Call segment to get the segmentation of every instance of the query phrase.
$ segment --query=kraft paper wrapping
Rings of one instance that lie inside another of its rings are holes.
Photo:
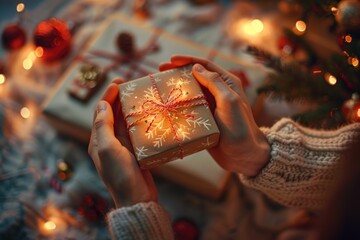
[[[119,85],[120,91],[120,100],[122,104],[122,111],[126,121],[131,142],[133,147],[134,153],[142,168],[152,168],[164,163],[174,160],[211,147],[217,144],[219,137],[219,131],[204,95],[199,85],[192,75],[191,66],[179,68],[158,73]]]

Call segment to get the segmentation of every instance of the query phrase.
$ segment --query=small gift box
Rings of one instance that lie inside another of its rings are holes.
[[[75,98],[81,101],[85,102],[89,100],[95,92],[99,89],[106,79],[106,75],[102,69],[96,65],[88,64],[81,66],[81,67],[75,79],[71,83],[68,89],[70,95]]]
[[[181,158],[204,149],[211,148],[217,144],[219,137],[219,131],[208,104],[204,95],[199,85],[192,75],[191,66],[189,65],[184,67],[161,72],[151,75],[119,85],[120,95],[120,99],[123,113],[135,155],[139,163],[141,168],[152,168],[166,162]]]

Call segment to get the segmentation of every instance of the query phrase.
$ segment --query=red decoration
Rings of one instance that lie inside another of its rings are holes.
[[[43,51],[42,59],[49,61],[53,61],[58,60],[64,57],[69,53],[71,48],[72,38],[71,34],[66,24],[59,20],[52,18],[53,19],[46,20],[39,23],[34,32],[34,42],[37,47],[42,47]]]
[[[283,36],[278,39],[278,48],[282,53],[282,54],[286,55],[290,55],[296,52],[298,45],[290,39],[288,38]]]
[[[346,49],[345,48],[345,38],[346,34],[339,34],[337,38],[337,41],[338,45],[341,49],[342,50]]]
[[[105,215],[109,208],[107,203],[105,199],[102,197],[96,194],[88,194],[83,197],[79,207],[78,209],[78,213],[86,219],[90,221],[96,221],[103,220]]]
[[[13,50],[18,49],[25,45],[26,41],[26,36],[25,31],[20,25],[16,24],[13,24],[6,26],[2,34],[2,43],[3,47],[7,50]]]
[[[176,220],[173,224],[173,229],[175,237],[175,240],[194,240],[198,238],[198,230],[196,225],[191,221],[187,219],[178,219],[180,220]]]

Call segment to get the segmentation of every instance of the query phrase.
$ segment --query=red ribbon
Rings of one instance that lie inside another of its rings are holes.
[[[141,106],[141,110],[127,114],[124,119],[137,115],[141,115],[143,116],[131,123],[127,127],[128,129],[137,124],[141,121],[150,117],[151,119],[147,128],[146,133],[150,130],[155,120],[160,116],[165,116],[169,123],[174,136],[180,150],[180,158],[183,158],[183,154],[184,152],[181,141],[179,137],[175,128],[175,125],[172,119],[172,115],[182,116],[182,117],[187,119],[194,118],[194,114],[186,114],[181,112],[181,109],[189,107],[204,105],[208,105],[203,94],[195,97],[185,99],[181,99],[181,96],[183,96],[183,92],[181,88],[177,87],[173,88],[170,92],[165,101],[163,101],[161,97],[153,76],[149,75],[152,85],[156,92],[156,99],[147,99],[143,102]],[[200,99],[205,101],[192,102]]]

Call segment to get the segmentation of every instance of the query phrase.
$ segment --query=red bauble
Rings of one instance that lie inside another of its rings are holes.
[[[94,194],[88,194],[83,197],[79,207],[78,209],[78,213],[86,219],[90,221],[96,221],[103,220],[105,215],[109,208],[107,203],[105,199],[102,197],[98,195]]]
[[[294,53],[297,50],[298,46],[297,44],[290,39],[286,37],[283,36],[278,39],[278,48],[281,52],[282,54],[286,55],[290,55]]]
[[[173,229],[175,237],[175,240],[194,240],[198,238],[198,230],[195,224],[191,221],[187,219],[178,219],[180,220],[176,220],[173,224]]]
[[[61,59],[67,55],[70,51],[72,42],[72,37],[70,32],[66,24],[62,21],[52,18],[53,19],[46,20],[39,23],[34,32],[34,42],[37,47],[41,47],[43,50],[43,54],[41,58],[46,61],[53,61]]]
[[[7,50],[13,50],[21,48],[26,42],[26,36],[25,31],[20,25],[16,24],[13,24],[6,26],[2,34],[2,46]]]

